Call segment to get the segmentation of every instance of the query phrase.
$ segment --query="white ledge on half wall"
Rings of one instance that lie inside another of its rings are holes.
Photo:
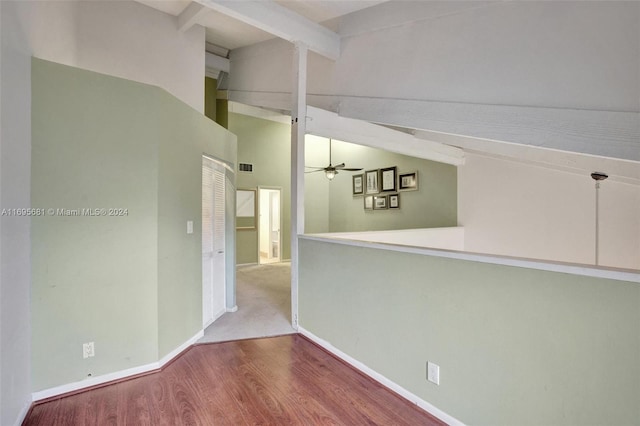
[[[440,249],[460,251],[464,251],[464,227],[442,227],[438,228],[410,229],[375,231],[353,232],[328,233],[320,234],[316,236],[353,240],[365,241],[375,243],[395,244],[405,246],[426,247]]]
[[[445,228],[416,229],[408,230],[312,234],[300,235],[299,238],[330,243],[424,255],[486,263],[577,275],[640,283],[640,270],[616,268],[601,266],[535,259],[531,259],[489,254],[467,252],[459,248],[453,248],[456,243],[456,238],[462,238],[462,247],[464,243],[464,232],[462,227]],[[417,235],[428,236],[431,230],[432,240],[425,238],[420,240],[409,235],[413,233]],[[444,247],[447,242],[450,246]]]

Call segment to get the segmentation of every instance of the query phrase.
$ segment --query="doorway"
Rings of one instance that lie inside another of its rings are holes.
[[[225,229],[226,187],[224,166],[213,159],[203,156],[202,175],[202,244],[203,314],[203,328],[207,327],[226,312],[226,276],[225,265],[226,261],[225,246]]]
[[[258,234],[259,264],[275,263],[281,261],[281,250],[282,246],[281,237],[281,227],[282,223],[281,208],[282,199],[280,188],[259,187],[259,200],[258,204],[259,208],[259,213]]]

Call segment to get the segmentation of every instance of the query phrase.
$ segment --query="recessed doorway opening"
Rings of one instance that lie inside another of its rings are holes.
[[[281,188],[258,187],[259,195],[259,210],[258,237],[259,241],[258,246],[259,251],[258,256],[259,264],[275,263],[281,261],[281,253],[282,243],[281,239],[282,217],[281,213],[282,205]]]

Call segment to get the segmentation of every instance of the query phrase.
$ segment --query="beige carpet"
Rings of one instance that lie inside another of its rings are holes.
[[[238,311],[226,313],[207,328],[204,336],[198,343],[214,342],[271,336],[294,333],[291,322],[290,262],[284,262],[265,265],[251,265],[238,267],[236,277]]]

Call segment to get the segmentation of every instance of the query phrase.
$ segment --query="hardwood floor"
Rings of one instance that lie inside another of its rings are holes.
[[[352,368],[300,335],[287,335],[278,337],[199,345],[193,347],[160,372],[118,383],[34,406],[22,425],[297,425],[442,425],[442,422]]]

